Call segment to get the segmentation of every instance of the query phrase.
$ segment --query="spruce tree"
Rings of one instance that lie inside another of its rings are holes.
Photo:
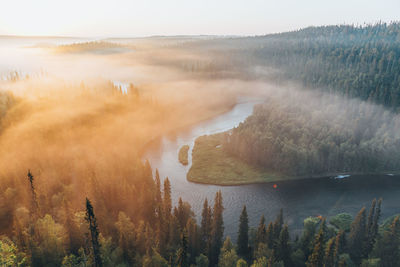
[[[373,199],[370,210],[368,216],[366,226],[366,239],[364,247],[363,256],[365,258],[367,258],[371,251],[375,242],[374,226],[374,222],[376,209],[376,199]]]
[[[308,259],[307,266],[310,267],[319,267],[323,265],[324,255],[324,249],[325,229],[326,225],[325,218],[321,221],[321,225],[318,233],[314,241],[314,247],[312,252]]]
[[[181,234],[180,237],[180,246],[177,252],[177,266],[180,267],[187,267],[189,266],[188,255],[188,240],[187,233],[186,229],[184,229]]]
[[[266,234],[267,230],[266,227],[264,214],[263,216],[262,214],[259,225],[258,226],[255,241],[254,247],[256,251],[257,250],[259,243],[266,243],[267,241]]]
[[[171,195],[171,188],[170,183],[168,177],[164,180],[163,191],[162,212],[162,224],[160,232],[160,238],[163,240],[159,243],[162,247],[166,247],[170,244],[171,240],[171,231],[170,227],[171,219],[172,204]]]
[[[397,266],[400,261],[400,254],[399,250],[400,240],[400,222],[399,217],[396,217],[391,224],[390,229],[385,232],[383,237],[382,242],[380,249],[379,255],[381,259],[381,267],[390,267]]]
[[[96,217],[95,216],[92,204],[88,198],[86,198],[86,213],[85,220],[88,222],[91,239],[92,246],[94,259],[95,267],[102,267],[102,261],[100,253],[100,244],[98,239],[99,235],[99,234]]]
[[[274,238],[276,241],[279,237],[280,233],[282,229],[283,223],[283,209],[280,209],[280,211],[278,215],[277,216],[276,221],[275,219],[273,226]]]
[[[248,220],[248,216],[245,204],[242,211],[242,212],[240,216],[240,220],[239,227],[237,243],[237,251],[239,256],[245,258],[243,259],[248,259],[249,254],[248,233],[249,229]]]
[[[215,266],[217,265],[221,247],[222,247],[223,234],[224,230],[223,215],[223,210],[224,208],[222,202],[222,194],[219,190],[216,194],[214,202],[213,217],[212,225],[211,240],[212,238],[211,247],[210,264],[211,266]]]
[[[269,249],[273,249],[274,242],[274,238],[273,225],[271,221],[268,225],[267,229],[266,230],[266,244],[267,244]]]
[[[203,253],[209,256],[211,241],[211,232],[212,216],[210,207],[208,206],[208,202],[207,198],[206,198],[203,205],[202,215],[201,226],[201,241],[203,249]]]
[[[351,258],[355,263],[359,265],[360,264],[363,257],[363,253],[366,240],[366,222],[365,207],[360,210],[360,211],[357,215],[353,222],[352,222],[348,240],[348,245],[349,253]]]
[[[39,216],[38,212],[39,208],[37,200],[36,191],[34,184],[34,177],[32,173],[28,169],[28,173],[27,175],[30,185],[31,192],[32,196],[32,200],[31,205],[32,206],[31,213],[32,214],[35,216]]]
[[[340,230],[337,234],[335,238],[335,253],[334,258],[337,259],[338,259],[340,254],[342,254],[344,250],[346,245],[345,234],[343,230]]]
[[[171,215],[172,208],[171,191],[171,187],[169,179],[167,177],[164,182],[164,192],[163,207],[164,215],[165,219],[169,219]]]
[[[336,262],[335,255],[336,255],[335,250],[335,241],[336,241],[335,237],[332,237],[327,243],[324,260],[324,267],[335,267]]]
[[[285,266],[292,266],[291,257],[291,251],[289,243],[289,233],[288,226],[285,224],[282,229],[279,237],[277,253],[277,260],[279,261],[283,261]]]

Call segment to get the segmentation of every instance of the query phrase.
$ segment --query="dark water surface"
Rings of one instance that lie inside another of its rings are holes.
[[[303,220],[307,217],[320,215],[329,217],[341,212],[348,212],[354,215],[364,206],[368,207],[373,198],[383,198],[383,217],[387,217],[400,212],[400,177],[385,175],[360,175],[342,179],[336,179],[328,177],[281,182],[277,183],[277,188],[273,188],[274,183],[236,186],[220,186],[196,184],[186,181],[186,174],[191,164],[191,152],[195,139],[199,136],[206,134],[211,134],[228,130],[236,126],[251,114],[254,104],[260,102],[253,99],[244,99],[229,112],[172,135],[163,137],[151,144],[143,157],[149,160],[153,168],[158,168],[161,177],[169,177],[171,181],[173,200],[176,205],[179,196],[191,204],[199,222],[203,203],[206,197],[212,204],[214,196],[218,189],[222,191],[225,209],[224,213],[225,229],[225,234],[236,238],[239,216],[244,204],[248,207],[250,226],[256,226],[262,213],[268,221],[274,219],[282,207],[284,211],[284,218],[292,230],[301,229]],[[189,166],[183,166],[178,161],[178,152],[180,147],[186,143],[190,146],[189,155]]]

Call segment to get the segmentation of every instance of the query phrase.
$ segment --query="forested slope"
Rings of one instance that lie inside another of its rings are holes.
[[[228,152],[249,163],[286,174],[300,176],[308,175],[329,174],[341,172],[363,172],[396,171],[400,170],[400,136],[398,130],[400,126],[400,118],[382,107],[357,100],[352,100],[330,95],[315,96],[312,92],[307,94],[299,93],[286,94],[281,97],[272,97],[265,103],[255,107],[253,114],[249,117],[228,135],[223,146]]]
[[[198,56],[191,59],[180,62],[178,66],[189,72],[200,73],[215,78],[227,77],[247,79],[261,78],[280,83],[290,81],[298,83],[307,88],[317,88],[324,91],[333,92],[349,97],[354,97],[380,104],[396,109],[400,106],[400,23],[380,23],[373,25],[356,26],[350,25],[340,25],[305,28],[297,31],[261,36],[241,38],[215,38],[177,45],[180,50],[185,49]]]

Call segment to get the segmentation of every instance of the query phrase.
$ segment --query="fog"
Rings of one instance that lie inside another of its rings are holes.
[[[200,56],[183,52],[178,54],[160,45],[143,44],[137,45],[128,42],[122,51],[114,51],[114,43],[107,43],[111,48],[95,48],[102,43],[95,43],[94,48],[86,49],[87,43],[80,43],[70,46],[64,44],[76,43],[77,40],[53,40],[10,38],[1,41],[0,50],[1,73],[0,86],[0,122],[0,191],[4,193],[5,203],[13,203],[9,209],[0,209],[2,218],[11,218],[9,211],[15,208],[30,206],[30,193],[26,190],[28,182],[26,176],[29,169],[34,175],[37,191],[42,203],[55,207],[65,200],[76,210],[80,210],[86,196],[93,197],[93,178],[101,189],[122,186],[128,177],[133,177],[139,172],[142,162],[141,154],[147,143],[160,136],[227,111],[235,105],[237,98],[243,95],[257,95],[260,82],[220,78],[207,79],[203,76],[181,70],[178,65],[185,60],[196,60]],[[131,85],[123,93],[117,85],[122,83]],[[11,221],[4,219],[3,232],[9,229]]]
[[[28,39],[3,37],[0,47],[1,98],[0,157],[0,188],[3,193],[10,188],[23,188],[27,185],[26,174],[29,168],[35,176],[38,190],[42,196],[50,199],[61,194],[77,208],[81,207],[84,197],[93,194],[91,190],[93,176],[105,187],[114,184],[120,186],[126,177],[134,175],[142,161],[141,154],[146,145],[155,138],[225,112],[234,106],[240,97],[251,96],[269,100],[269,105],[283,103],[313,110],[322,123],[336,122],[335,127],[345,130],[354,127],[346,121],[346,115],[361,107],[364,112],[381,114],[384,120],[379,116],[368,116],[372,121],[363,122],[374,126],[379,121],[376,132],[380,134],[379,129],[384,129],[392,140],[398,140],[399,117],[376,105],[307,90],[296,84],[287,82],[277,85],[266,81],[263,77],[276,70],[255,66],[242,73],[237,59],[219,55],[211,48],[190,50],[182,44],[196,44],[195,40],[179,39],[160,40],[156,38],[100,41],[89,43],[85,40],[65,39]],[[16,196],[27,207],[29,200],[29,194],[22,190]],[[121,92],[118,84],[133,84],[126,92]],[[256,76],[248,75],[253,70],[257,71]]]

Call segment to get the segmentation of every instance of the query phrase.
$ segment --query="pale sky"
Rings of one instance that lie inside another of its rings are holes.
[[[114,0],[110,1],[100,0],[0,0],[0,35],[22,35],[96,37],[131,37],[157,35],[256,35],[293,30],[313,25],[346,24],[355,24],[372,23],[381,20],[387,22],[400,20],[400,0],[258,0]]]

